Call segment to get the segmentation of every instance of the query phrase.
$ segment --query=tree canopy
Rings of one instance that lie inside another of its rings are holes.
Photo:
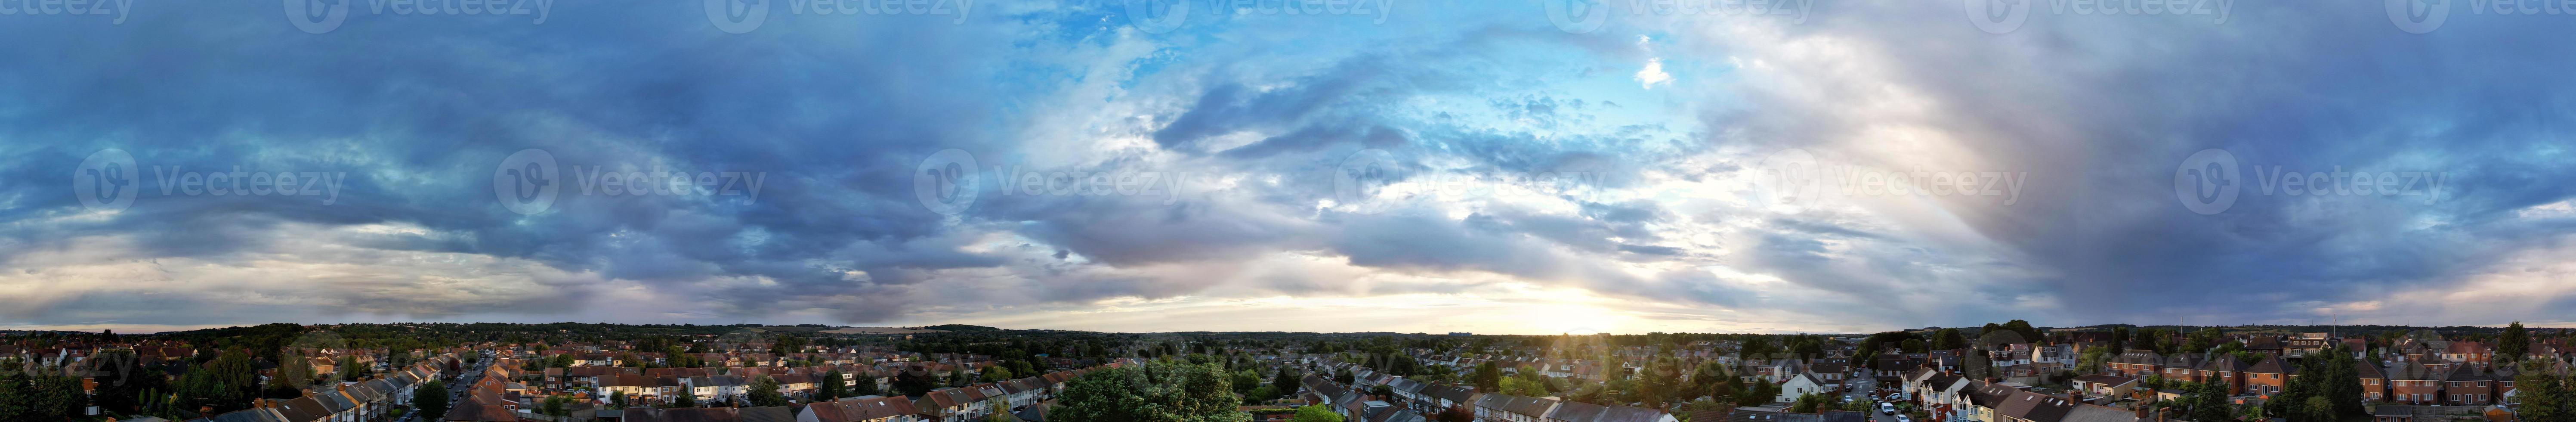
[[[1230,376],[1217,365],[1158,360],[1139,366],[1107,369],[1084,375],[1070,382],[1059,397],[1061,405],[1050,412],[1049,419],[1072,422],[1246,422],[1251,415],[1235,410],[1240,401],[1232,391]]]

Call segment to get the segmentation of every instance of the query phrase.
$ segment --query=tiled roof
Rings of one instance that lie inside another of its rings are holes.
[[[736,420],[740,422],[795,422],[796,418],[789,407],[783,406],[769,406],[767,407],[744,407],[736,410]]]
[[[2281,358],[2275,357],[2268,357],[2261,362],[2242,372],[2269,374],[2284,374],[2289,373],[2286,363]]]

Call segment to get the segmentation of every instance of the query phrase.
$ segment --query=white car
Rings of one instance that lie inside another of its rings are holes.
[[[1911,422],[1907,416],[1903,415],[1897,415],[1895,419],[1898,422]]]
[[[1892,403],[1888,403],[1882,402],[1879,407],[1879,409],[1883,414],[1887,414],[1892,415],[1895,413],[1895,408]]]

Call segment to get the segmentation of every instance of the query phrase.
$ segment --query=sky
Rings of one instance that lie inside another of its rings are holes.
[[[1289,0],[810,0],[625,2],[424,0],[0,2],[0,192],[0,328],[156,331],[280,322],[580,322],[906,326],[948,323],[1095,331],[1672,332],[1852,333],[2026,319],[2040,325],[2412,324],[2576,326],[2576,165],[2573,12],[2541,0],[2298,2],[2175,1]]]

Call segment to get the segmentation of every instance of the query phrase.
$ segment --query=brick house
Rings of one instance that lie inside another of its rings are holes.
[[[2355,369],[2359,376],[2360,384],[2363,391],[2365,402],[2383,402],[2387,400],[2387,383],[2388,379],[2377,366],[2367,361],[2355,360]]]
[[[2485,405],[2493,403],[2494,391],[2493,378],[2479,365],[2464,365],[2453,368],[2443,380],[2443,394],[2448,398],[2446,405]]]
[[[2249,368],[2251,364],[2244,362],[2233,354],[2219,354],[2210,358],[2197,369],[2197,379],[2203,382],[2214,379],[2227,388],[2228,392],[2233,394],[2245,391],[2244,371]]]
[[[2245,377],[2244,385],[2247,393],[2266,397],[2280,393],[2289,378],[2293,376],[2295,368],[2287,364],[2278,356],[2267,356],[2263,361],[2247,369],[2243,373]]]
[[[2440,380],[2443,375],[2419,362],[2409,360],[2390,368],[2386,373],[2389,385],[2390,402],[2421,405],[2439,403],[2441,394]]]

